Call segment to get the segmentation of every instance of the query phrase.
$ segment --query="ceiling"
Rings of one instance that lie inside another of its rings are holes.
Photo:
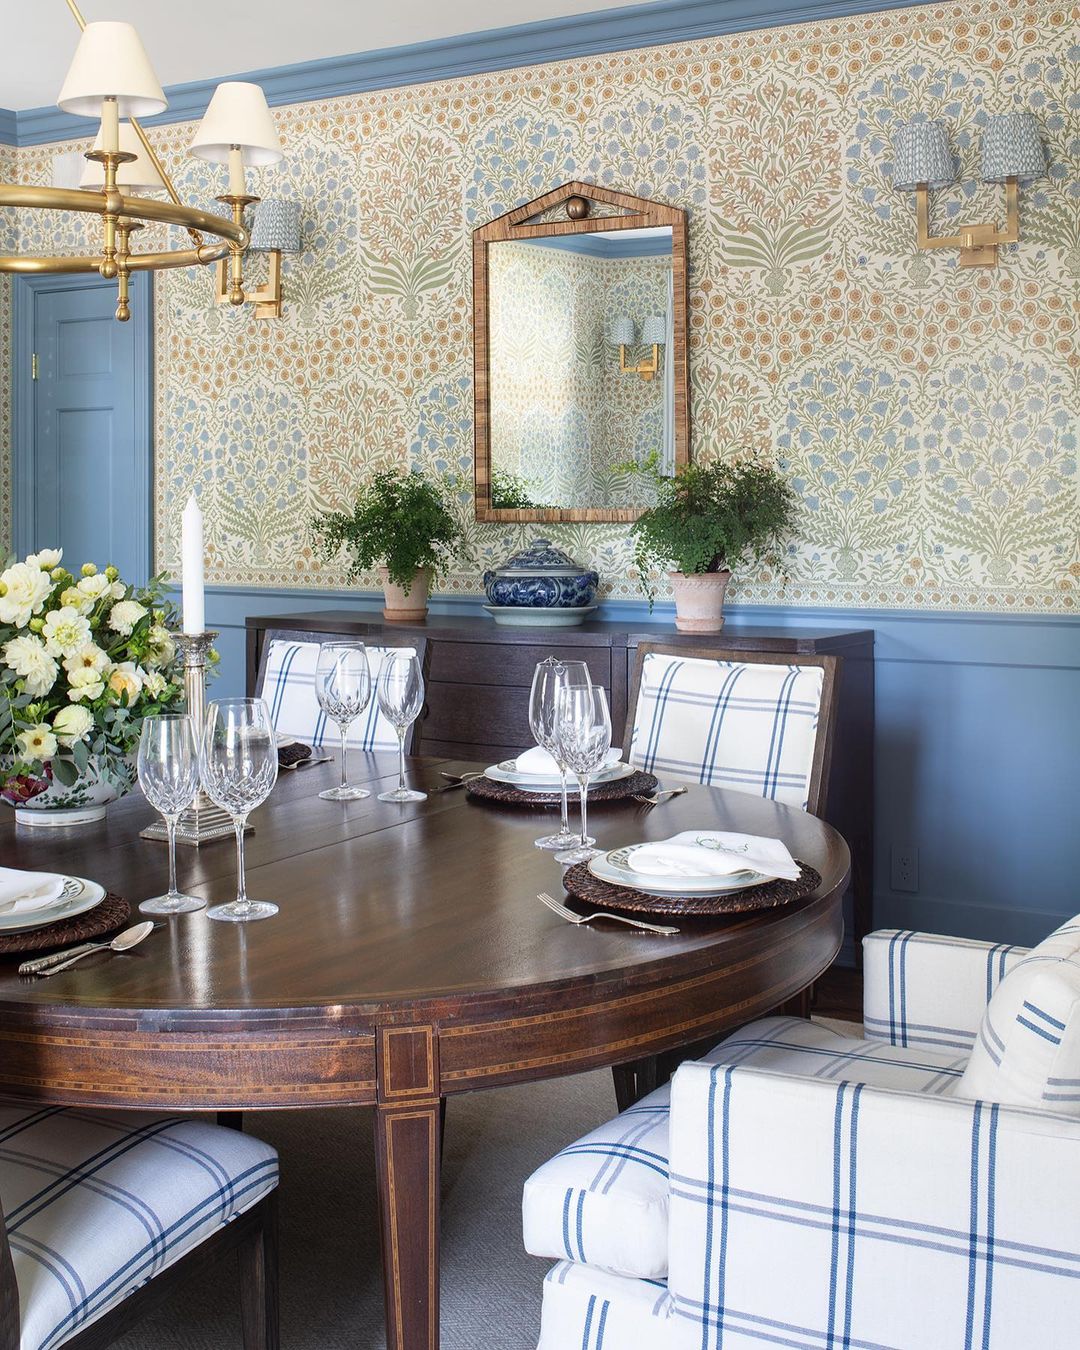
[[[455,0],[452,5],[443,0],[306,0],[299,6],[292,0],[166,0],[81,0],[80,8],[86,20],[123,20],[136,24],[160,82],[166,86],[331,57],[378,50],[491,29],[622,7],[627,0]],[[0,46],[0,108],[19,110],[53,105],[77,42],[77,28],[64,0],[6,0],[0,10],[18,9],[18,24],[7,25],[5,41]]]

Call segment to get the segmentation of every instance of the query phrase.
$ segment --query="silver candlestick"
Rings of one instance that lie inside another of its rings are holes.
[[[206,717],[206,670],[209,652],[218,633],[212,630],[197,634],[174,634],[174,641],[183,654],[186,710],[192,721],[197,745],[201,743]],[[177,842],[196,847],[206,842],[235,836],[234,822],[228,813],[213,803],[200,786],[193,802],[179,817],[176,834]],[[156,821],[139,832],[144,839],[167,840],[168,834],[164,821]]]

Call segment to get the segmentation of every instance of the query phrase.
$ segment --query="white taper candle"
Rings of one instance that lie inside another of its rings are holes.
[[[106,152],[117,152],[119,147],[118,103],[115,97],[105,97],[102,102],[102,109],[101,132],[102,138],[101,149]]]
[[[182,519],[182,544],[181,548],[183,631],[188,634],[200,634],[205,631],[204,564],[203,517],[193,492],[184,509]]]
[[[237,146],[231,146],[229,153],[229,194],[236,196],[246,195],[246,183],[243,156],[243,150]]]

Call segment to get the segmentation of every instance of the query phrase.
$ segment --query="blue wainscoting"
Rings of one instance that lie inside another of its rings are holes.
[[[826,626],[875,629],[877,682],[875,923],[879,926],[909,927],[999,941],[1032,943],[1080,908],[1080,788],[1080,618],[739,606],[731,611],[744,621],[781,627]],[[380,600],[370,593],[215,588],[207,592],[207,622],[220,632],[221,673],[214,689],[219,695],[243,693],[246,615],[356,607],[378,611]],[[910,893],[891,888],[893,846],[918,849],[918,891]],[[615,602],[605,606],[600,616],[623,621],[648,617],[645,605]],[[479,613],[477,601],[441,598],[431,606],[438,613]],[[671,608],[658,605],[653,619],[671,618]]]

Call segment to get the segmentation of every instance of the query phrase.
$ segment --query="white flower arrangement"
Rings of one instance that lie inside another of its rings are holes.
[[[47,549],[10,564],[0,573],[0,796],[18,806],[57,783],[70,788],[85,774],[93,756],[99,774],[114,777],[125,789],[131,785],[130,759],[137,746],[144,717],[175,708],[184,698],[176,646],[169,630],[173,610],[163,599],[160,577],[140,591],[124,584],[115,568],[84,564],[77,577],[62,566],[62,550]]]

